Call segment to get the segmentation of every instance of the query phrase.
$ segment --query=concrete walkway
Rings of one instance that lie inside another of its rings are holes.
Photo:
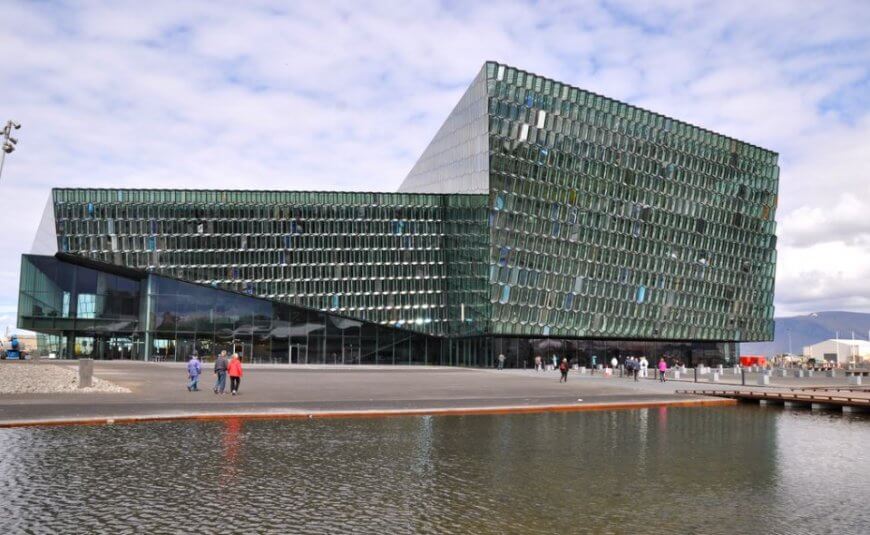
[[[0,396],[0,426],[41,425],[56,423],[101,423],[186,418],[218,418],[230,416],[265,417],[339,417],[417,414],[452,414],[497,413],[684,405],[731,404],[732,400],[675,394],[674,390],[686,387],[685,383],[648,381],[634,382],[628,379],[582,376],[572,371],[568,383],[558,383],[558,373],[515,370],[502,371],[458,368],[246,365],[239,396],[215,395],[212,391],[214,377],[208,364],[200,383],[201,391],[192,393],[186,390],[186,371],[183,364],[109,361],[95,363],[95,376],[129,388],[130,394],[65,393],[61,394],[16,394]],[[75,362],[54,362],[43,366],[76,366]]]

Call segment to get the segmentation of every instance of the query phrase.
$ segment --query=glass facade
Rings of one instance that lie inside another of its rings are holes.
[[[18,327],[38,331],[40,339],[37,344],[45,353],[54,352],[71,357],[84,357],[98,355],[102,358],[144,358],[142,340],[139,335],[144,327],[140,322],[141,310],[141,276],[126,276],[62,262],[54,257],[23,255],[18,308]]]
[[[56,236],[57,252],[133,270],[155,287],[140,290],[143,311],[136,319],[109,317],[120,290],[99,278],[84,291],[66,297],[63,279],[33,280],[32,264],[22,268],[21,318],[45,332],[99,332],[99,326],[115,324],[119,333],[141,333],[149,339],[130,341],[130,351],[168,357],[196,348],[240,343],[255,360],[282,362],[416,362],[488,365],[502,351],[516,367],[528,365],[528,356],[551,346],[577,362],[591,364],[602,355],[639,351],[677,361],[731,362],[739,342],[773,339],[773,296],[776,255],[775,214],[780,169],[773,152],[507,65],[486,63],[396,193],[89,189],[55,189],[38,234],[40,244]],[[277,302],[319,317],[299,322],[321,325],[300,339],[276,337]],[[205,306],[196,299],[212,299],[216,288],[231,290],[233,298],[266,299],[238,318],[247,304]],[[365,329],[390,329],[392,356],[382,355],[381,338]],[[78,281],[79,267],[62,276]]]
[[[473,81],[409,173],[399,191],[409,191],[431,193],[477,193],[486,194],[489,190],[489,123],[487,109],[488,102],[486,73],[483,69]]]
[[[40,348],[68,357],[184,361],[194,352],[208,359],[222,350],[239,353],[248,361],[263,363],[309,364],[364,364],[493,366],[499,354],[506,354],[506,367],[531,368],[535,354],[547,360],[564,357],[577,364],[591,367],[617,357],[621,362],[626,356],[643,354],[653,358],[664,357],[672,363],[727,363],[735,361],[735,343],[665,342],[628,342],[624,341],[477,336],[441,337],[382,325],[176,279],[141,270],[132,270],[60,253],[56,257],[24,255],[19,301],[18,326],[40,332]]]
[[[57,231],[58,251],[134,268],[148,269],[174,277],[390,325],[433,334],[451,334],[486,330],[484,325],[469,325],[447,312],[466,303],[474,320],[486,321],[485,272],[480,267],[488,249],[486,195],[444,195],[384,193],[54,189],[52,208]]]
[[[272,363],[367,364],[442,364],[441,338],[335,315],[329,313],[178,280],[140,270],[113,271],[115,266],[62,255],[55,257],[24,255],[19,302],[18,326],[43,333],[49,348],[62,354],[78,357],[185,360],[194,352],[207,357],[223,350],[240,352],[250,361]]]
[[[776,256],[775,216],[779,173],[776,153],[553,80],[504,65],[487,62],[478,78],[486,77],[490,230],[489,274],[490,332],[494,334],[572,336],[596,338],[737,341],[769,340],[773,337],[773,294]],[[399,191],[422,192],[431,187],[412,172]],[[440,131],[432,145],[459,145],[442,141]],[[456,192],[470,189],[445,181]],[[466,131],[457,130],[457,137],[468,138]],[[444,125],[462,122],[451,117]]]

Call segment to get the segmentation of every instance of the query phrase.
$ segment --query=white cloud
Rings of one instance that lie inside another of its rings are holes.
[[[782,223],[782,235],[787,238],[786,245],[798,247],[809,247],[834,242],[850,245],[860,245],[870,238],[870,215],[867,211],[865,200],[857,196],[855,192],[843,192],[833,205],[804,205],[786,214]]]
[[[786,247],[782,248],[779,257],[777,288],[777,300],[781,313],[795,314],[815,310],[870,310],[870,246],[858,247],[839,242],[826,242],[798,248]]]
[[[870,90],[870,2],[628,1],[603,2],[395,2],[184,2],[120,3],[116,2],[58,3],[5,2],[0,23],[4,54],[0,115],[22,121],[19,148],[8,160],[0,190],[5,201],[15,200],[16,214],[5,219],[6,264],[0,274],[0,306],[16,304],[18,254],[27,251],[51,186],[393,190],[399,183],[484,61],[491,58],[639,105],[781,152],[780,247],[777,299],[781,311],[800,312],[832,307],[870,310],[864,272],[841,268],[867,256],[867,215],[870,211]]]

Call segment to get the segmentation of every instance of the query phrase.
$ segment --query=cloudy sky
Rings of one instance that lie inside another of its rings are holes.
[[[46,199],[52,186],[385,190],[395,189],[486,59],[497,60],[678,118],[779,152],[781,166],[777,316],[825,310],[870,310],[870,1],[645,1],[633,0],[503,2],[437,1],[120,2],[23,2],[3,0],[0,21],[0,122],[12,117],[22,123],[18,150],[7,159],[1,183],[5,261],[0,269],[0,327],[14,323],[21,252],[28,252]]]

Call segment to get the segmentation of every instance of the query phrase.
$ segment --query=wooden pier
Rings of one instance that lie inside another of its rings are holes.
[[[836,393],[846,392],[870,393],[870,385],[862,387],[858,387],[820,386],[796,387],[788,388],[792,391],[815,391],[838,392]]]
[[[852,389],[832,388],[830,389],[793,389],[784,391],[770,389],[707,389],[677,390],[676,393],[695,395],[702,395],[735,399],[743,401],[754,401],[766,404],[780,404],[793,407],[809,407],[816,410],[831,409],[840,409],[846,412],[870,412],[870,391]]]

